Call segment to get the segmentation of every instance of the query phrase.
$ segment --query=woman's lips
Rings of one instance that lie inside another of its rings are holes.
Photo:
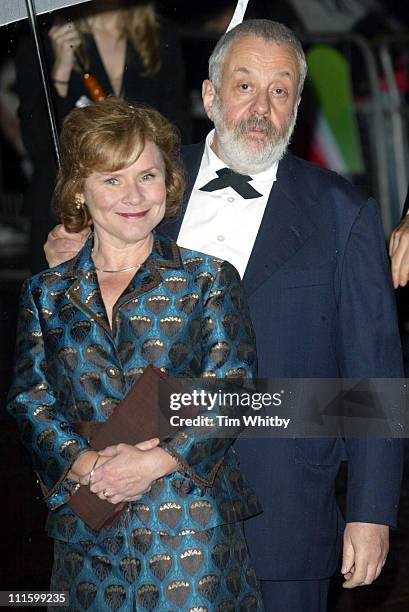
[[[148,212],[148,210],[147,210],[136,213],[116,213],[120,216],[129,219],[134,219],[132,218],[138,219],[143,218]]]

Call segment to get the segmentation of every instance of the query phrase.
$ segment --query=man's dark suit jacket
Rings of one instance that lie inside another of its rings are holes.
[[[260,377],[329,378],[382,377],[403,377],[401,350],[388,260],[376,201],[362,197],[352,185],[336,174],[288,154],[281,161],[243,281],[256,334]],[[286,580],[317,579],[329,577],[336,570],[341,548],[344,522],[335,500],[334,481],[342,460],[348,460],[348,484],[346,520],[395,525],[402,471],[402,445],[400,440],[333,439],[324,440],[288,439],[243,439],[236,442],[242,468],[256,488],[264,509],[263,514],[246,522],[246,534],[259,579]],[[184,148],[183,156],[189,179],[182,215],[176,222],[163,224],[163,230],[176,238],[200,165],[204,144]]]
[[[402,215],[401,219],[402,219],[408,214],[409,208],[409,188],[408,190],[403,207]]]

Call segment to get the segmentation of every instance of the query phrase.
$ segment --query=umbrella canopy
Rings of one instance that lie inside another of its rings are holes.
[[[26,0],[1,0],[0,5],[0,26],[8,24],[22,19],[27,18]],[[35,13],[40,14],[56,10],[91,0],[34,0]]]

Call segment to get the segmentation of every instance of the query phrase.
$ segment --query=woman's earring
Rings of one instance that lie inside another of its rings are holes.
[[[78,195],[77,197],[76,195],[75,200],[75,205],[77,210],[81,210],[83,207],[83,203]]]

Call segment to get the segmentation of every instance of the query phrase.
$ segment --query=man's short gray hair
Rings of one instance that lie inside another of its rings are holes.
[[[292,30],[281,23],[265,19],[251,19],[243,22],[222,36],[216,45],[209,59],[209,77],[217,92],[220,88],[221,82],[223,65],[226,53],[232,44],[241,37],[251,35],[270,43],[284,44],[290,47],[295,53],[298,59],[299,69],[298,98],[301,94],[307,72],[307,65],[305,55],[301,43]]]

